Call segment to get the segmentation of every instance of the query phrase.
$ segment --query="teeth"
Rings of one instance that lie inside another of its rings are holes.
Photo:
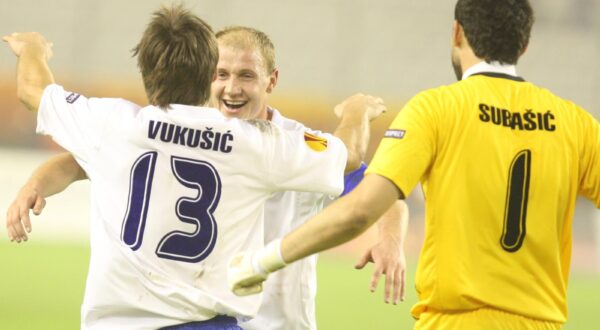
[[[235,106],[240,106],[246,103],[245,101],[224,101],[225,104]]]

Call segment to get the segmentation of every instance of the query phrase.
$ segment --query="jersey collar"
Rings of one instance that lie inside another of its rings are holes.
[[[474,75],[483,75],[501,78],[506,78],[519,81],[524,81],[523,79],[517,76],[516,69],[516,65],[509,65],[501,64],[495,61],[488,63],[483,61],[474,65],[469,68],[463,73],[462,80]]]
[[[282,125],[284,121],[284,118],[278,110],[268,106],[267,109],[271,116],[271,122],[272,122],[278,125]]]
[[[168,112],[177,115],[179,114],[182,115],[194,117],[213,118],[224,118],[221,112],[217,109],[209,107],[196,106],[192,106],[179,104],[170,104]]]

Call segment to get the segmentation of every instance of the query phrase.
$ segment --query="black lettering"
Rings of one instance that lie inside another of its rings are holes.
[[[507,127],[511,127],[511,112],[505,109],[503,109],[501,110],[502,116],[502,126]]]
[[[156,123],[152,120],[150,120],[149,124],[148,137],[151,139],[155,139],[160,129],[162,123],[160,121],[155,124]]]
[[[234,139],[233,135],[232,135],[229,130],[227,133],[223,134],[222,139],[220,145],[220,149],[219,149],[221,152],[228,153],[232,151],[232,146],[227,145],[228,140],[229,141],[233,141]]]
[[[213,140],[215,134],[212,130],[212,128],[206,128],[206,130],[202,132],[202,140],[203,140],[200,144],[200,148],[207,150],[212,148],[213,144],[212,143],[212,138]]]
[[[199,130],[193,129],[195,130],[190,129],[190,133],[188,134],[187,143],[186,145],[193,148],[198,147],[200,141],[201,135],[201,131]]]
[[[549,111],[543,115],[543,126],[546,131],[550,131],[551,132],[556,130],[556,126],[550,122],[555,119],[555,116]]]
[[[188,130],[188,128],[183,128],[180,126],[176,126],[175,131],[173,143],[183,145],[185,145],[185,135]]]
[[[481,121],[485,122],[489,122],[490,120],[490,115],[488,114],[489,108],[490,107],[485,104],[479,104],[479,109],[481,113],[480,113],[479,117]]]
[[[524,124],[524,129],[530,131],[535,130],[537,129],[536,122],[534,121],[536,114],[532,112],[531,108],[530,110],[529,108],[523,116],[526,122],[525,126]]]
[[[492,123],[496,125],[500,125],[501,123],[501,116],[500,109],[498,109],[492,106],[491,109],[491,117]]]
[[[162,127],[160,139],[164,142],[171,142],[173,137],[173,133],[175,126],[174,124],[168,124],[168,126],[167,126],[163,124]]]
[[[522,118],[520,113],[514,113],[512,116],[512,120],[511,127],[514,131],[515,128],[521,130],[525,129],[523,127],[523,125]]]

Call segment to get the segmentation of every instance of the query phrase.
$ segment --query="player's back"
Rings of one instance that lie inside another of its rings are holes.
[[[326,177],[320,173],[342,173],[346,158],[342,142],[332,137],[324,140],[325,148],[317,153],[306,145],[303,134],[286,131],[266,121],[244,121],[224,118],[217,109],[172,105],[167,111],[151,106],[142,109],[124,100],[77,98],[72,104],[61,87],[55,86],[48,89],[39,113],[44,119],[41,131],[52,134],[59,143],[73,152],[92,182],[91,257],[85,298],[82,310],[82,323],[85,328],[155,328],[175,324],[209,319],[219,314],[242,317],[254,314],[261,302],[258,296],[240,298],[231,293],[226,284],[226,264],[233,255],[244,250],[258,249],[263,243],[263,203],[273,192],[288,189],[338,194],[343,186],[343,175]]]
[[[426,144],[431,147],[432,163],[423,176],[423,185],[426,198],[427,221],[426,236],[419,264],[417,284],[422,300],[412,312],[417,315],[427,307],[437,310],[466,310],[488,306],[538,319],[560,322],[566,321],[566,303],[563,298],[566,290],[571,250],[571,223],[577,193],[583,190],[582,183],[588,180],[596,180],[590,184],[597,189],[597,170],[592,167],[598,146],[598,124],[590,115],[572,103],[564,100],[541,88],[512,76],[497,74],[478,74],[452,85],[424,92],[411,101],[413,105],[426,110],[427,123],[433,132]],[[583,191],[598,204],[598,191]]]

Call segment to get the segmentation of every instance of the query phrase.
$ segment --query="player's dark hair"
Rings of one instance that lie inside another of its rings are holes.
[[[140,42],[133,50],[133,55],[137,56],[139,68],[141,72],[149,102],[154,105],[164,108],[171,104],[202,105],[210,98],[210,88],[215,72],[218,59],[218,46],[212,28],[204,21],[179,5],[175,5],[171,7],[164,7],[153,13],[153,18],[147,27]]]
[[[528,44],[534,19],[533,10],[528,0],[458,0],[455,9],[455,19],[462,27],[468,41],[476,56],[488,62],[495,61],[505,64],[516,64],[519,58],[525,50]]]
[[[216,37],[219,42],[228,46],[242,48],[253,47],[260,51],[267,74],[271,74],[275,69],[275,52],[273,43],[265,33],[254,28],[242,26],[228,26],[216,33]]]

